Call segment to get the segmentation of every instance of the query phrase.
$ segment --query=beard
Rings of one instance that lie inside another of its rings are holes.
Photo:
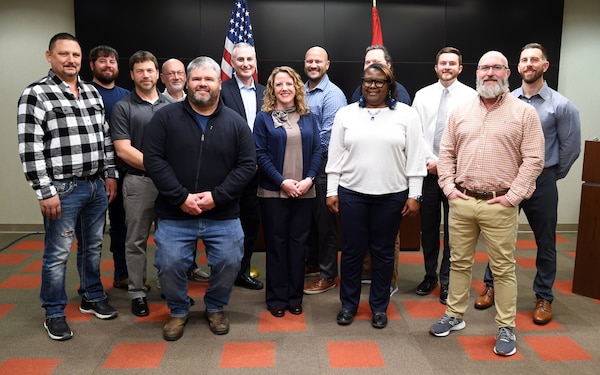
[[[215,93],[210,90],[208,92],[208,97],[204,96],[199,96],[196,91],[189,90],[188,95],[189,100],[194,104],[200,107],[209,107],[215,104],[219,99],[219,92]]]
[[[528,78],[523,74],[521,72],[521,76],[524,82],[530,84],[535,82],[542,77],[544,73],[543,70],[535,70],[533,76],[532,76]]]
[[[488,99],[495,98],[501,95],[509,89],[509,83],[507,77],[502,79],[496,79],[497,84],[490,87],[485,84],[485,80],[477,78],[476,81],[476,90],[481,97]]]
[[[117,79],[119,75],[119,71],[113,71],[113,72],[109,74],[105,74],[101,71],[98,71],[94,70],[93,73],[94,77],[99,81],[104,84],[109,84],[113,82]]]

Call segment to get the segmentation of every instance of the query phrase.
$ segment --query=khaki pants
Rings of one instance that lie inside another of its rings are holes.
[[[499,204],[489,204],[484,200],[480,200],[470,197],[467,201],[459,198],[450,200],[449,229],[451,254],[450,255],[450,279],[446,313],[451,316],[462,318],[468,307],[472,276],[472,268],[475,250],[480,233],[484,236],[487,249],[489,262],[494,278],[495,306],[497,312],[495,320],[499,327],[515,327],[517,292],[514,253],[516,242],[518,226],[518,207],[506,207]]]

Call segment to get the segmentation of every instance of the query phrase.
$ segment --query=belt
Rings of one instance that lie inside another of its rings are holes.
[[[543,168],[542,173],[544,173],[548,172],[553,171],[555,170],[557,166],[555,164],[554,166]]]
[[[83,176],[79,177],[80,176],[74,176],[74,179],[79,180],[92,181],[100,178],[100,173],[95,173],[95,174],[87,176]]]
[[[129,174],[137,176],[145,177],[147,176],[145,172],[138,170],[131,170],[126,173]]]
[[[462,187],[458,185],[455,186],[459,191],[468,196],[473,197],[480,200],[487,200],[495,198],[501,196],[505,195],[509,189],[500,190],[496,191],[473,191]]]

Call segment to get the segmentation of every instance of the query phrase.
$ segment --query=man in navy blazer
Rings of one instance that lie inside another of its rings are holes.
[[[253,76],[256,70],[256,55],[254,47],[247,43],[239,43],[233,46],[232,55],[232,62],[235,74],[233,78],[222,83],[221,96],[224,104],[239,113],[247,122],[251,130],[253,129],[255,116],[262,108],[265,86],[254,81]],[[235,285],[250,289],[259,290],[264,287],[263,283],[259,280],[250,276],[250,267],[251,259],[258,233],[260,217],[258,200],[257,195],[258,179],[256,174],[243,191],[240,198],[240,219],[244,234],[244,252],[239,273],[235,281]]]

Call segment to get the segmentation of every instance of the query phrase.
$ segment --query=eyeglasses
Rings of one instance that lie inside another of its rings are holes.
[[[477,70],[479,70],[485,72],[489,71],[490,67],[494,72],[500,72],[505,69],[507,69],[509,68],[503,65],[498,64],[496,65],[483,65],[477,66]]]
[[[181,77],[185,76],[185,72],[183,71],[173,71],[166,73],[166,76],[169,77],[177,77],[177,76]]]
[[[363,86],[367,87],[371,87],[374,84],[376,88],[381,88],[387,83],[389,83],[389,80],[381,80],[366,78],[362,78],[362,82]]]

